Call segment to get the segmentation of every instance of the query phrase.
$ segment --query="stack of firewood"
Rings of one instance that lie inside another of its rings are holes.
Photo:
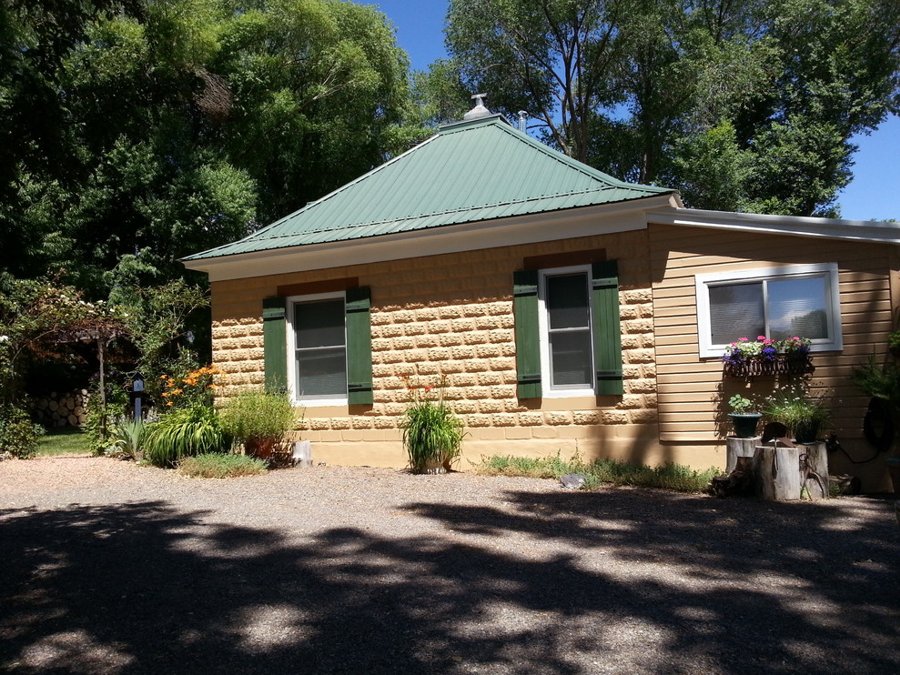
[[[88,392],[85,388],[67,393],[61,393],[53,392],[48,395],[34,399],[32,413],[35,421],[49,428],[56,428],[69,426],[76,427],[81,427],[85,423]]]

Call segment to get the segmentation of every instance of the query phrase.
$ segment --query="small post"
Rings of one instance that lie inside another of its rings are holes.
[[[144,382],[140,375],[137,375],[133,381],[133,388],[134,406],[133,419],[136,421],[141,420],[142,416],[142,401],[144,389]]]
[[[97,339],[98,343],[99,379],[101,405],[100,436],[102,441],[107,440],[107,402],[105,388],[105,366],[104,362],[105,344],[104,336],[98,333]]]

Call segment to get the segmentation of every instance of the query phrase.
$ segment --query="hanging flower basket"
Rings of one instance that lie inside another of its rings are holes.
[[[810,352],[811,340],[795,336],[784,340],[773,340],[764,336],[759,336],[756,341],[751,341],[747,338],[741,338],[727,346],[723,358],[723,372],[725,376],[742,378],[763,376],[784,375],[791,377],[799,377],[814,372]]]

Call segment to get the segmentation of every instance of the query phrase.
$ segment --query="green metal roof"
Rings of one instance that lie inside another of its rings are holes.
[[[292,247],[372,237],[471,222],[633,200],[674,192],[670,189],[626,183],[561,154],[511,127],[499,114],[445,126],[426,141],[316,201],[241,240],[189,256],[183,260],[197,260]]]

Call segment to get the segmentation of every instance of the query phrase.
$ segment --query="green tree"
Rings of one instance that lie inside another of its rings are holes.
[[[142,251],[142,262],[159,270],[158,283],[185,274],[178,257],[244,236],[261,223],[276,219],[335,188],[405,147],[412,135],[406,61],[384,16],[374,9],[333,0],[59,0],[38,5],[24,0],[11,0],[0,5],[0,140],[6,141],[0,162],[0,265],[22,277],[54,272],[98,299],[110,292],[108,275],[124,255]]]
[[[572,0],[452,0],[448,14],[447,41],[466,86],[488,92],[491,106],[510,115],[523,108],[536,120],[544,139],[572,156],[626,179],[662,183],[681,189],[688,204],[704,208],[743,209],[794,214],[835,215],[834,199],[851,175],[853,134],[868,133],[900,108],[900,5],[893,0],[759,0],[737,3],[726,0],[603,0],[585,3]]]

